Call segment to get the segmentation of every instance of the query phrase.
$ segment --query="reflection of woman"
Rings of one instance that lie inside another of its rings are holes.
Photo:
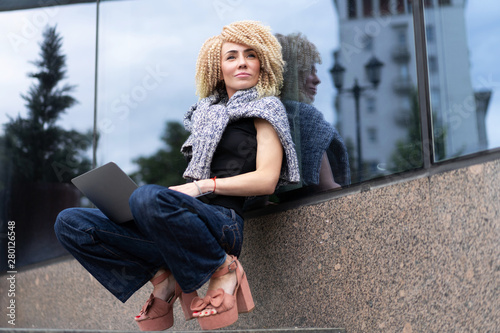
[[[243,226],[242,209],[246,197],[273,193],[277,185],[299,181],[298,165],[284,107],[276,96],[281,91],[283,62],[279,43],[266,27],[254,21],[241,21],[224,27],[221,34],[206,40],[199,54],[196,73],[197,89],[201,99],[186,113],[185,124],[191,134],[181,149],[190,162],[183,176],[194,181],[168,188],[155,185],[146,185],[137,189],[130,198],[130,206],[135,220],[120,225],[112,223],[98,210],[75,208],[60,212],[55,227],[58,238],[83,266],[114,295],[123,302],[149,280],[154,286],[151,296],[135,319],[142,330],[163,330],[173,325],[172,305],[179,297],[186,319],[197,317],[202,329],[213,329],[230,325],[238,319],[238,312],[248,312],[254,307],[245,273],[237,258],[241,250]],[[210,282],[206,296],[200,299],[195,292],[206,282]],[[197,194],[211,193],[204,201],[196,199]]]
[[[288,114],[293,138],[299,148],[297,152],[301,162],[301,179],[304,186],[313,186],[317,190],[324,190],[337,188],[341,185],[346,185],[350,183],[350,172],[347,151],[343,140],[335,128],[325,121],[323,115],[313,105],[318,86],[321,82],[317,76],[315,64],[321,63],[321,58],[316,46],[300,33],[296,33],[285,36],[280,34],[275,34],[282,46],[283,57],[286,63],[286,69],[284,75],[284,84],[281,96]]]

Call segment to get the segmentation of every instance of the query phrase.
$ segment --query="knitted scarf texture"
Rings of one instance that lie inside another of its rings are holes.
[[[285,155],[285,161],[282,165],[278,186],[298,182],[300,178],[299,173],[298,161],[293,141],[292,142],[286,111],[280,100],[276,97],[268,97],[258,98],[257,89],[254,87],[249,89],[237,91],[229,100],[226,94],[217,92],[210,96],[202,99],[188,110],[184,117],[184,126],[191,134],[183,145],[181,151],[190,161],[183,175],[186,179],[205,179],[210,177],[210,168],[213,156],[224,131],[229,123],[242,118],[261,118],[267,120],[275,129],[283,147]]]
[[[284,100],[283,103],[286,109],[289,119],[291,132],[294,137],[298,152],[301,169],[301,179],[304,185],[315,185],[319,184],[319,172],[323,155],[326,152],[329,158],[330,165],[336,182],[340,185],[344,186],[350,184],[350,169],[347,149],[342,138],[336,129],[325,120],[323,114],[312,105],[291,100]]]

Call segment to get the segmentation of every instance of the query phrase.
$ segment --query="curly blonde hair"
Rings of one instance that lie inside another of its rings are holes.
[[[312,73],[313,66],[322,62],[320,54],[315,45],[300,33],[293,33],[285,36],[277,32],[276,36],[282,47],[283,58],[286,63],[284,78],[284,84],[282,90],[282,99],[293,100],[310,104],[313,102],[304,91],[307,77]]]
[[[228,42],[247,45],[253,48],[256,52],[261,64],[258,82],[256,86],[259,97],[272,96],[279,96],[281,87],[283,83],[283,74],[284,62],[282,58],[281,45],[272,33],[270,28],[263,25],[259,22],[246,20],[237,22],[224,26],[220,35],[211,37],[203,44],[199,53],[196,65],[196,75],[195,75],[197,95],[201,98],[207,97],[214,93],[216,90],[225,88],[221,68],[221,51],[223,43]]]

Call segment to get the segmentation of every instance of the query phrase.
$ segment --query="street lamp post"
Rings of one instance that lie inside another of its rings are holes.
[[[372,86],[360,86],[356,77],[354,80],[354,84],[352,88],[346,89],[342,88],[343,84],[345,68],[339,64],[336,56],[334,65],[330,70],[331,75],[335,86],[338,92],[341,93],[345,92],[353,94],[355,105],[356,129],[357,153],[357,167],[358,181],[362,181],[362,163],[361,136],[360,102],[361,95],[365,90],[377,88],[381,77],[381,67],[384,65],[374,55],[365,66],[366,74],[368,79],[372,84]]]

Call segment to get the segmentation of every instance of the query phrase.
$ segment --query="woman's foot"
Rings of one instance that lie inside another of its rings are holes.
[[[210,281],[208,290],[204,298],[195,297],[190,305],[194,316],[198,317],[198,322],[203,330],[211,330],[229,326],[238,320],[238,313],[253,311],[254,304],[246,275],[237,258],[233,256],[229,256],[223,265],[213,275]]]
[[[154,296],[168,302],[175,294],[175,287],[176,283],[175,279],[171,273],[167,278],[162,281],[158,283],[155,282],[155,279],[161,280],[163,274],[168,272],[164,269],[160,269],[150,281],[151,281],[154,286],[153,292],[152,292]]]
[[[216,277],[212,277],[209,282],[208,290],[217,290],[220,288],[222,288],[226,294],[233,295],[237,282],[236,270],[229,270],[229,272],[221,276]],[[217,314],[216,308],[208,308],[199,312],[193,312],[193,317],[203,317]],[[222,269],[229,266],[234,262],[234,258],[230,256],[226,256],[226,261],[217,269],[216,273]]]
[[[153,331],[164,330],[171,327],[173,324],[173,313],[172,306],[176,298],[176,282],[171,273],[161,268],[150,281],[153,285],[153,291],[149,298],[142,308],[139,315],[134,318],[142,331]]]

